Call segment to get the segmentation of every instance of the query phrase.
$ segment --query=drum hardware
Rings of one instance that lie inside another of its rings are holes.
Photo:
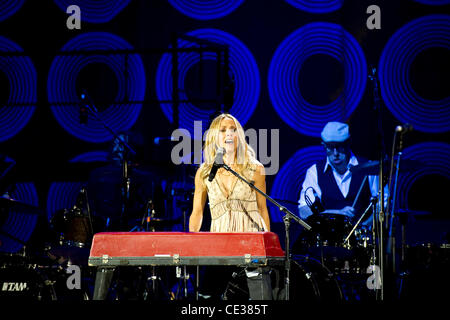
[[[343,242],[344,242],[344,247],[351,249],[352,247],[350,243],[350,238],[355,231],[363,220],[365,219],[370,209],[374,210],[377,202],[377,198],[376,197],[372,197],[372,198],[369,205],[361,216],[355,224],[350,232],[346,237]],[[363,246],[366,247],[367,245],[367,237],[364,237],[363,242],[364,240],[364,242]],[[361,231],[358,233],[361,234]],[[367,178],[367,177],[368,176],[364,177]]]
[[[137,225],[134,226],[129,232],[154,232],[159,227],[170,225],[172,225],[174,222],[158,218],[155,218],[156,213],[153,200],[151,198],[147,200],[144,213],[142,219],[136,220]],[[145,284],[144,289],[142,296],[143,300],[146,300],[150,298],[156,298],[159,287],[168,299],[177,299],[173,295],[169,297],[169,294],[166,288],[160,275],[158,275],[156,266],[151,266],[150,271],[145,268],[140,267],[139,269],[144,275],[144,280]],[[178,271],[179,267],[175,267],[177,268],[177,279],[178,277]],[[151,285],[148,284],[151,282]]]
[[[129,232],[138,231],[154,232],[155,230],[155,223],[164,221],[162,219],[154,218],[156,213],[153,202],[153,201],[150,197],[146,203],[146,204],[143,216],[139,224],[134,226]]]
[[[101,124],[105,129],[113,135],[117,150],[116,154],[121,163],[122,169],[122,181],[121,185],[122,203],[120,215],[120,225],[124,227],[124,221],[129,204],[130,197],[130,193],[129,156],[134,156],[138,153],[128,144],[126,135],[117,133],[110,127],[106,124],[104,120],[99,116],[98,110],[95,106],[94,102],[87,93],[86,90],[82,90],[80,96],[83,104],[86,108]]]

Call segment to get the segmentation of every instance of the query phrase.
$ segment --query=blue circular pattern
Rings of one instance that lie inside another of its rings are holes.
[[[169,0],[169,3],[175,8],[182,13],[192,18],[200,20],[208,20],[220,18],[225,16],[229,14],[242,4],[243,0],[215,0],[209,1],[187,0]]]
[[[75,203],[80,190],[84,183],[82,182],[61,182],[59,181],[51,183],[47,196],[47,215],[49,222],[57,211],[71,208]],[[104,162],[108,161],[109,152],[104,151],[93,151],[81,154],[73,158],[68,162],[73,163],[79,163],[81,162],[86,163],[99,161]]]
[[[111,140],[113,136],[90,111],[87,124],[80,124],[79,117],[80,97],[77,96],[76,87],[76,79],[81,70],[89,64],[94,63],[103,63],[108,65],[114,73],[118,81],[118,92],[115,101],[123,101],[126,96],[129,101],[144,101],[146,83],[145,72],[142,60],[138,54],[88,54],[92,50],[119,50],[124,49],[131,50],[132,46],[118,36],[103,32],[93,32],[80,35],[71,40],[62,48],[62,52],[74,52],[74,55],[60,55],[53,60],[48,77],[48,99],[51,105],[51,109],[57,121],[71,134],[86,141],[99,143]],[[125,104],[113,104],[102,112],[98,112],[98,116],[112,129],[117,132],[128,130],[133,126],[139,115],[143,103],[127,103]],[[57,105],[63,102],[75,102],[72,104]]]
[[[311,146],[299,150],[284,164],[277,174],[270,192],[270,196],[275,199],[288,200],[294,202],[298,202],[300,193],[305,175],[308,168],[318,161],[324,159],[326,155],[322,146]],[[268,204],[271,216],[271,220],[275,223],[282,222],[283,215],[273,204]],[[279,203],[283,205],[293,213],[298,215],[298,206],[291,204]]]
[[[344,0],[284,0],[291,5],[301,10],[311,13],[327,13],[335,11],[341,8],[343,4]]]
[[[438,6],[439,5],[445,5],[450,4],[450,0],[413,0],[415,1],[423,4],[430,5]]]
[[[107,22],[111,20],[121,11],[128,5],[131,0],[54,0],[56,4],[59,8],[65,12],[70,5],[76,5],[80,7],[81,15],[81,21],[84,21],[92,23],[103,23]]]
[[[34,105],[37,100],[37,74],[34,66],[30,58],[26,56],[16,55],[12,54],[23,52],[22,48],[7,38],[0,36],[0,52],[5,53],[11,52],[12,56],[0,56],[0,71],[5,73],[10,85],[10,91],[6,107],[1,105],[0,112],[0,142],[4,141],[9,139],[21,131],[31,118],[36,108]]]
[[[69,161],[70,163],[85,162],[107,162],[110,155],[110,153],[106,151],[90,151],[92,152],[87,152],[79,155],[75,157]]]
[[[396,204],[397,208],[403,208],[408,209],[408,194],[415,181],[427,175],[439,175],[450,179],[450,168],[448,164],[450,157],[450,144],[439,142],[423,142],[404,149],[400,163],[400,171],[401,169],[401,161],[404,159],[414,160],[421,163],[420,167],[418,167],[413,171],[401,172],[399,176],[398,184],[397,188],[398,192],[398,205]]]
[[[31,214],[15,209],[11,209],[3,219],[5,219],[1,226],[0,239],[1,244],[0,248],[0,252],[16,253],[24,246],[21,242],[27,242],[35,229],[38,218],[38,214]],[[37,207],[39,203],[37,192],[34,183],[28,182],[24,182],[22,183],[17,183],[13,192],[11,192],[10,197],[14,199]],[[12,239],[6,235],[12,235]],[[20,240],[18,241],[14,240],[14,238]]]
[[[394,116],[402,122],[411,123],[418,130],[431,133],[444,132],[450,130],[450,96],[437,101],[423,98],[414,91],[408,78],[410,66],[419,53],[429,48],[439,47],[450,50],[450,15],[431,15],[416,19],[400,28],[389,40],[382,53],[379,64],[380,87],[383,100]]]
[[[8,18],[15,13],[21,8],[25,1],[26,0],[4,0],[0,2],[0,21],[6,20]]]
[[[223,31],[215,29],[200,29],[188,33],[187,35],[198,38],[207,40],[224,45],[229,45],[229,62],[230,72],[234,75],[235,83],[234,102],[229,111],[232,114],[244,125],[249,119],[257,105],[260,93],[260,79],[258,67],[254,58],[246,46],[239,40],[233,36]],[[156,77],[156,92],[159,100],[172,100],[172,63],[170,54],[165,54],[161,59],[158,66]],[[179,118],[180,120],[179,127],[187,129],[192,135],[194,122],[202,120],[208,122],[211,114],[215,111],[202,110],[191,103],[180,103],[179,108]],[[179,53],[179,74],[178,83],[180,100],[188,99],[185,93],[184,88],[185,78],[189,68],[200,61],[199,53]],[[173,110],[172,103],[160,103],[162,110],[171,123],[173,121]],[[178,46],[181,48],[193,47],[193,43],[182,40],[178,40]],[[203,54],[203,59],[212,60],[216,60],[216,54],[207,52]]]
[[[363,51],[355,39],[339,25],[325,22],[315,22],[302,27],[295,31],[284,40],[277,49],[270,64],[268,76],[268,89],[273,106],[284,121],[297,131],[306,135],[317,137],[327,122],[331,120],[344,121],[348,118],[357,106],[364,92],[367,76],[367,68]],[[300,70],[305,60],[316,54],[323,54],[328,55],[343,63],[345,77],[343,93],[337,99],[325,106],[313,105],[304,99],[299,89],[298,79]]]

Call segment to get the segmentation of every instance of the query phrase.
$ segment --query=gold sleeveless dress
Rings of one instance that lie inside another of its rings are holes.
[[[256,199],[256,191],[236,177],[228,194],[221,180],[219,175],[216,175],[213,181],[209,182],[207,178],[204,180],[208,193],[209,203],[211,215],[211,223],[210,232],[250,232],[267,231],[267,228],[258,210]],[[248,181],[252,181],[256,166],[246,170],[242,176]]]

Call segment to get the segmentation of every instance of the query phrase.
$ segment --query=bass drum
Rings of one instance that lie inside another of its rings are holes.
[[[291,260],[290,279],[289,299],[294,301],[298,300],[302,301],[319,302],[335,302],[343,300],[343,294],[340,285],[332,272],[317,260],[307,256],[293,255]],[[285,300],[285,289],[282,289],[278,296],[278,300]]]
[[[81,289],[69,289],[67,284],[69,275],[63,267],[59,266],[38,266],[35,264],[22,265],[3,264],[0,268],[0,300],[41,301],[72,301],[76,302],[85,300],[89,300],[86,282],[81,282]]]
[[[22,301],[49,301],[56,300],[56,295],[52,281],[48,279],[46,275],[33,265],[3,265],[0,269],[0,300],[19,299]]]

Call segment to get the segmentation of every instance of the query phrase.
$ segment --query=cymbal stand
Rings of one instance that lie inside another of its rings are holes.
[[[146,289],[143,294],[143,299],[146,300],[148,299],[149,295],[148,291],[152,291],[153,297],[156,297],[157,287],[160,286],[167,297],[168,297],[168,292],[161,278],[156,271],[156,266],[151,266],[151,272],[144,272],[146,279]],[[130,231],[131,232],[135,231],[139,232],[143,231],[144,232],[154,232],[155,230],[153,226],[150,226],[150,222],[154,217],[156,213],[154,208],[154,204],[151,198],[147,202],[145,212],[143,216],[142,220],[140,224],[133,227]],[[148,289],[149,287],[147,282],[152,281],[151,290]]]
[[[124,147],[124,155],[122,161],[122,201],[122,206],[120,218],[120,223],[121,227],[123,227],[125,212],[127,210],[129,195],[130,186],[130,182],[128,166],[128,157],[131,153],[133,156],[137,154],[135,150],[127,143],[123,137],[106,124],[104,120],[98,115],[98,110],[90,97],[85,90],[82,90],[81,96],[81,102],[86,108],[105,129],[113,136],[115,140],[118,140],[120,144]]]

